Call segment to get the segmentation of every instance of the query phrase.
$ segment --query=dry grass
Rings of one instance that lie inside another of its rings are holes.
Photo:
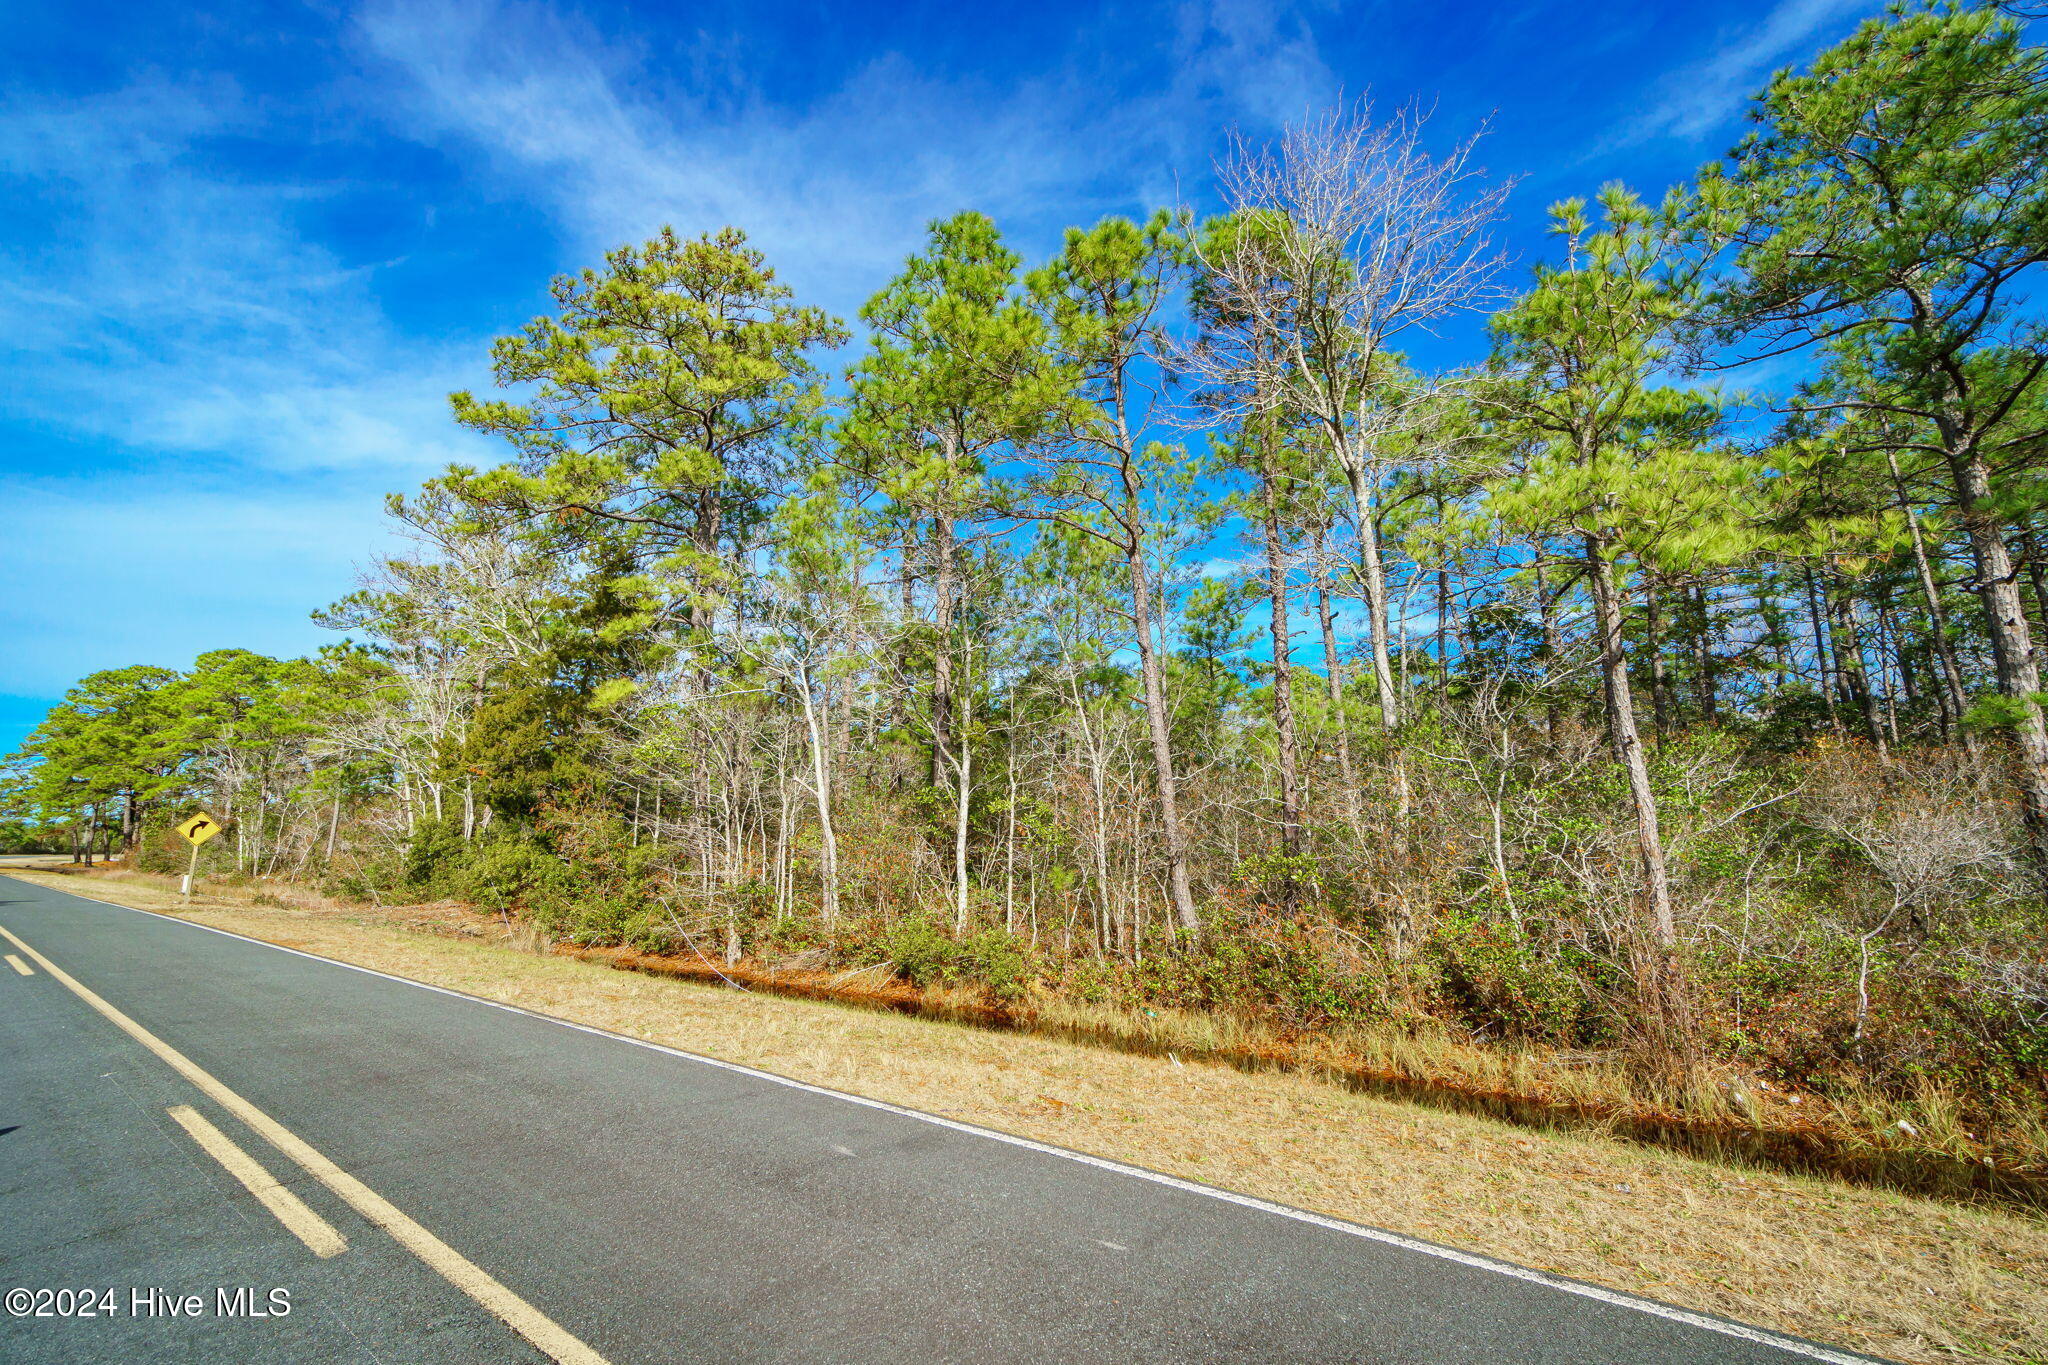
[[[2048,1224],[2017,1213],[1912,1198],[1820,1180],[1737,1169],[1589,1136],[1546,1133],[1352,1094],[1304,1076],[1241,1071],[626,973],[513,948],[503,925],[453,909],[340,907],[271,887],[264,907],[243,892],[204,895],[182,913],[197,922],[769,1070],[1826,1341],[1910,1361],[2048,1359]],[[85,878],[27,872],[24,878],[149,909],[181,911],[175,892],[156,880],[116,872]]]
[[[1955,1094],[1930,1083],[1903,1097],[1845,1084],[1830,1094],[1800,1091],[1727,1064],[1705,1064],[1681,1080],[1661,1081],[1629,1066],[1624,1057],[1474,1040],[1429,1021],[1345,1024],[1309,1033],[1283,1029],[1268,1021],[1161,1007],[1140,1009],[1050,997],[1031,1000],[1029,1019],[1035,1031],[1151,1052],[1226,1059],[1264,1069],[1316,1072],[1376,1093],[1548,1128],[1575,1128],[1606,1136],[1631,1135],[1691,1153],[1848,1177],[1935,1196],[1966,1197],[1976,1193],[2048,1209],[2048,1136],[2039,1107],[2005,1106],[1990,1124],[1969,1120]]]

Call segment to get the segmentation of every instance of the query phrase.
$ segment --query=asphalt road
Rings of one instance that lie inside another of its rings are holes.
[[[0,963],[0,1289],[92,1290],[94,1317],[0,1317],[0,1361],[99,1362],[936,1361],[1777,1362],[1860,1357],[910,1112],[627,1040],[11,879],[0,879],[0,950],[27,970]],[[289,1314],[250,1314],[285,1290]]]

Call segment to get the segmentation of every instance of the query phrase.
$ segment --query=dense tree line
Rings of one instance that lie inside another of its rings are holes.
[[[2039,1096],[2048,1064],[2048,733],[2036,643],[2048,624],[2048,328],[2028,297],[2048,260],[2048,65],[2019,20],[1987,7],[1898,9],[1764,90],[1742,143],[1655,205],[1616,185],[1554,208],[1555,251],[1519,276],[1492,243],[1505,192],[1415,118],[1349,107],[1228,156],[1217,217],[1177,209],[1075,229],[1033,268],[976,212],[947,219],[850,325],[797,301],[739,230],[657,237],[553,285],[554,310],[494,347],[495,397],[455,394],[454,419],[509,444],[505,465],[456,469],[390,507],[417,542],[322,616],[351,641],[305,661],[216,652],[185,673],[138,667],[86,678],[19,756],[14,803],[81,849],[125,850],[197,800],[236,823],[216,857],[254,874],[318,875],[357,895],[460,895],[583,941],[816,963],[889,962],[911,978],[1270,1012],[1291,1021],[1437,1018],[1486,1035],[1910,1086],[1932,1076],[1986,1097]],[[1488,354],[1459,369],[1422,368],[1415,343],[1461,314],[1491,313]],[[1782,357],[1792,392],[1739,393],[1743,362]]]

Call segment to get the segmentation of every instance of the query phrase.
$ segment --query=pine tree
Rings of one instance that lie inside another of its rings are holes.
[[[687,242],[668,228],[647,244],[608,252],[604,268],[556,278],[551,289],[559,315],[535,319],[519,335],[500,338],[493,347],[493,373],[499,387],[529,390],[525,401],[481,401],[465,391],[451,396],[454,416],[465,427],[505,437],[517,453],[513,463],[486,472],[454,469],[444,483],[472,502],[537,523],[553,522],[623,550],[621,584],[657,615],[678,610],[701,643],[734,577],[730,544],[787,472],[789,447],[815,429],[825,399],[812,352],[845,342],[842,324],[817,309],[799,306],[743,234],[732,227]]]
[[[1839,406],[1923,423],[1950,478],[1953,503],[1976,560],[1976,581],[1995,656],[2003,719],[2015,733],[2040,875],[2048,881],[2048,721],[2040,704],[2041,676],[2010,540],[2019,531],[2000,476],[2017,455],[2039,448],[2042,430],[2014,431],[2006,423],[2048,384],[2048,333],[2016,307],[2018,293],[2048,260],[2048,57],[1996,10],[1938,4],[1867,22],[1803,73],[1781,73],[1761,97],[1757,130],[1701,177],[1699,225],[1708,242],[1730,248],[1732,275],[1712,301],[1720,337],[1747,343],[1750,354],[1775,355],[1819,345],[1839,353],[1872,382],[1833,400]]]
[[[1625,631],[1631,572],[1679,570],[1736,556],[1745,546],[1740,502],[1752,473],[1710,444],[1720,414],[1706,395],[1655,382],[1672,355],[1670,327],[1684,312],[1694,270],[1675,250],[1671,205],[1661,217],[1619,186],[1602,192],[1603,226],[1595,230],[1580,199],[1553,208],[1555,231],[1567,241],[1564,264],[1539,268],[1534,288],[1495,320],[1495,378],[1483,398],[1503,420],[1510,441],[1527,432],[1540,444],[1526,471],[1496,482],[1488,501],[1501,522],[1541,538],[1564,534],[1578,547],[1574,568],[1593,595],[1608,732],[1634,811],[1650,959],[1640,980],[1654,1027],[1667,1047],[1686,1044],[1690,1021],[1657,799],[1637,724]]]

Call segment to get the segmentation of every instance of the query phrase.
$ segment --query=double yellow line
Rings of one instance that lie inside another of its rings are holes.
[[[506,1322],[513,1330],[563,1365],[608,1365],[601,1355],[233,1090],[69,975],[1,924],[0,935],[72,992],[186,1078],[202,1092],[291,1159],[370,1222],[377,1225],[468,1296]],[[170,1112],[175,1119],[319,1254],[332,1256],[347,1245],[335,1231],[194,1110],[183,1106]],[[312,1222],[288,1219],[273,1198],[279,1194]],[[225,1152],[239,1158],[240,1170]]]
[[[327,1258],[347,1250],[347,1242],[342,1235],[201,1114],[190,1106],[172,1106],[167,1113],[208,1153],[218,1161],[317,1256]]]

